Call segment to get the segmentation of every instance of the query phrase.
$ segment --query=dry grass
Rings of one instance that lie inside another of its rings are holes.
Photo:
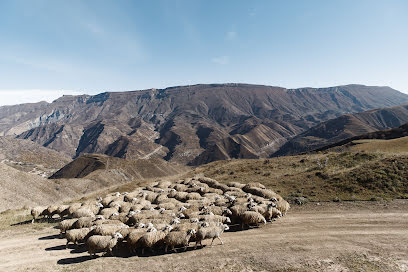
[[[256,160],[235,160],[215,162],[196,168],[192,174],[202,173],[206,176],[214,178],[222,182],[237,181],[242,183],[259,182],[274,190],[285,198],[305,197],[313,201],[350,200],[371,200],[379,198],[387,199],[400,198],[408,198],[407,180],[408,176],[408,156],[404,155],[371,153],[363,152],[344,152],[338,153],[331,152],[317,154],[281,157],[277,158]]]
[[[387,153],[408,154],[408,136],[400,138],[388,140],[368,139],[353,141],[352,144],[353,144],[349,149],[352,151],[361,151],[372,152]]]

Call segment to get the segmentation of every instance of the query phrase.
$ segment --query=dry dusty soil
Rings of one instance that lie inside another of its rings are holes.
[[[195,250],[191,248],[186,252],[137,257],[99,257],[92,260],[83,249],[64,248],[65,240],[58,238],[58,231],[50,226],[36,227],[29,224],[9,227],[0,232],[0,271],[176,271],[380,271],[408,271],[408,200],[397,200],[390,202],[366,202],[312,203],[295,207],[284,217],[277,221],[257,229],[237,232],[228,232],[223,235],[224,245],[220,245],[218,240],[213,247],[206,246],[202,249]]]

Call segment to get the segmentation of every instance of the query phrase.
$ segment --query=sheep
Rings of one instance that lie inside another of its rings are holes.
[[[187,197],[189,193],[185,192],[177,192],[174,198],[182,202],[186,202],[187,201]]]
[[[82,204],[83,203],[74,203],[70,205],[68,211],[68,215],[71,216],[72,216],[75,211],[81,208]]]
[[[189,200],[200,200],[202,198],[200,194],[195,192],[190,192],[192,193],[188,193],[186,196],[186,199]]]
[[[130,252],[133,253],[135,252],[138,245],[138,242],[141,237],[146,234],[146,229],[132,229],[128,235],[126,239]]]
[[[66,244],[66,248],[68,248],[68,244],[71,242],[74,243],[75,246],[77,246],[77,243],[80,242],[84,241],[89,234],[93,229],[92,227],[90,228],[86,228],[67,230],[66,233],[66,240],[67,240]]]
[[[202,242],[203,240],[208,239],[212,239],[210,246],[212,246],[214,240],[217,238],[220,240],[221,244],[223,244],[223,242],[220,237],[223,232],[229,229],[228,225],[223,224],[219,224],[216,226],[202,227],[198,229],[198,230],[195,236],[196,242],[194,249],[196,249],[199,243],[203,248]]]
[[[272,198],[281,199],[281,197],[277,194],[271,190],[270,190],[263,188],[251,186],[248,184],[242,188],[243,191],[260,197],[269,199]]]
[[[256,182],[250,182],[243,187],[243,188],[245,187],[249,188],[250,187],[254,187],[262,189],[266,189],[266,188],[263,184]]]
[[[86,208],[81,208],[77,209],[77,210],[73,212],[72,217],[76,218],[87,217],[94,217],[95,215],[90,209]]]
[[[71,229],[75,223],[78,219],[74,218],[75,219],[67,219],[60,222],[59,223],[60,235],[65,234],[67,230]]]
[[[213,215],[209,214],[211,215],[199,215],[198,218],[200,221],[215,222],[227,223],[231,223],[231,219],[228,217],[216,215],[212,214]]]
[[[158,207],[163,208],[166,210],[173,210],[177,207],[176,206],[174,203],[170,202],[165,202],[167,203],[162,203],[158,204]]]
[[[175,190],[179,192],[185,192],[188,188],[186,185],[182,184],[177,184],[172,188]]]
[[[68,215],[69,214],[69,210],[70,206],[68,205],[60,205],[59,207],[58,205],[57,213],[62,219],[63,217]]]
[[[249,209],[251,211],[255,211],[261,214],[265,214],[266,210],[266,209],[260,206],[254,205],[255,206],[250,206]]]
[[[95,219],[94,217],[80,217],[73,223],[72,228],[74,229],[78,229],[87,227],[91,227],[92,226]]]
[[[282,216],[282,214],[277,208],[272,205],[268,205],[267,209],[263,214],[263,215],[267,221],[270,221],[274,219],[274,218],[278,218]]]
[[[116,233],[111,236],[106,236],[96,235],[92,236],[87,240],[88,252],[91,256],[96,256],[96,251],[98,250],[102,250],[106,252],[106,254],[112,254],[112,250],[116,245],[119,239],[123,239],[123,237],[120,233]]]
[[[258,227],[260,222],[266,224],[266,220],[263,215],[259,214],[258,212],[252,211],[246,211],[242,213],[240,217],[241,221],[241,229],[244,229],[244,225],[251,225],[256,224]]]
[[[165,203],[167,202],[169,198],[168,199],[167,195],[161,194],[157,196],[152,203],[157,204]]]
[[[241,189],[246,185],[238,182],[230,182],[226,184],[228,185],[226,186],[238,188]]]
[[[173,229],[173,231],[186,231],[190,229],[195,229],[193,230],[197,231],[199,227],[198,220],[196,221],[198,222],[189,222],[183,223],[176,225]]]
[[[125,223],[127,222],[130,216],[128,216],[128,213],[118,213],[116,212],[112,214],[109,218],[111,220],[117,220],[122,222]]]
[[[169,247],[175,252],[177,252],[175,248],[175,246],[184,246],[184,250],[186,250],[189,244],[190,239],[192,235],[196,234],[196,229],[190,229],[186,231],[173,231],[168,233],[164,238],[165,248],[165,252],[167,253]]]
[[[169,181],[160,181],[155,187],[162,189],[165,189],[170,187],[172,183]]]
[[[127,228],[123,228],[118,231],[123,237],[124,241],[125,239],[126,241],[130,233],[134,230],[136,229],[134,228],[129,227]]]
[[[54,215],[58,213],[58,210],[59,206],[55,205],[51,205],[49,206],[48,206],[46,210],[44,212],[48,218],[52,218]]]
[[[101,225],[95,226],[92,233],[93,235],[97,235],[108,236],[112,235],[117,232],[120,232],[121,229],[129,228],[130,227],[124,224],[118,225],[103,224]]]
[[[97,202],[94,202],[90,203],[84,203],[84,205],[82,205],[80,209],[85,209],[85,208],[89,210],[94,214],[99,214],[97,213],[101,210],[100,209],[104,207],[101,203]]]
[[[231,217],[232,222],[234,223],[238,223],[240,221],[240,217],[244,212],[248,210],[247,206],[245,205],[235,205],[229,208],[232,214]]]
[[[111,214],[117,213],[119,209],[117,208],[109,207],[111,208],[105,208],[99,211],[99,215],[101,215],[105,217],[106,218],[108,218],[113,215]]]
[[[106,196],[101,202],[101,204],[105,207],[107,207],[111,201],[119,200],[120,199],[119,196],[113,195],[109,195],[111,196]]]
[[[39,219],[40,216],[44,216],[44,212],[47,208],[48,207],[44,207],[38,206],[39,207],[35,207],[31,209],[31,214],[33,217],[32,221],[30,222],[33,223],[34,223],[35,220]]]
[[[160,242],[160,241],[164,239],[164,238],[171,229],[171,226],[169,226],[164,230],[158,230],[154,228],[150,228],[147,233],[142,236],[138,241],[138,247],[142,248],[142,255],[143,255],[146,248],[151,249],[149,250],[153,251],[153,246]]]
[[[276,208],[283,214],[281,215],[285,215],[290,208],[290,204],[285,200],[281,199],[283,200],[276,202]]]

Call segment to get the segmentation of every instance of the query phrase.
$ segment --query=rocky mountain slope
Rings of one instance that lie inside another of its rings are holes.
[[[274,153],[289,139],[320,123],[347,113],[360,112],[376,108],[389,107],[408,102],[408,96],[388,87],[373,87],[358,85],[351,85],[317,89],[312,88],[292,89],[257,85],[239,84],[212,84],[187,86],[118,93],[104,93],[93,96],[64,96],[51,103],[40,103],[0,107],[0,135],[13,135],[22,139],[28,139],[41,145],[64,153],[75,159],[85,153],[99,153],[122,158],[134,159],[159,158],[179,163],[196,165],[222,159],[267,157]]]
[[[23,139],[17,139],[11,136],[0,137],[0,161],[16,169],[36,174],[43,177],[47,177],[51,175],[56,171],[71,161],[72,159],[65,154],[42,146],[34,142]]]
[[[339,142],[345,144],[348,138],[351,141],[358,139],[372,138],[387,139],[389,133],[390,137],[395,134],[403,134],[398,132],[403,129],[392,130],[388,132],[376,131],[398,127],[408,122],[408,105],[403,105],[394,107],[378,109],[354,114],[347,114],[322,123],[302,133],[290,140],[277,151],[273,156],[291,155],[322,148],[326,146],[335,145]]]

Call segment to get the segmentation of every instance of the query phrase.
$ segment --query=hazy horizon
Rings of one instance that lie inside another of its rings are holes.
[[[71,95],[75,96],[80,95],[94,95],[99,94],[105,92],[123,92],[140,91],[153,88],[159,89],[163,89],[172,87],[176,87],[176,85],[157,88],[159,87],[154,87],[141,89],[121,90],[117,91],[113,90],[109,90],[89,92],[85,91],[63,90],[0,90],[0,106],[10,106],[20,104],[31,103],[46,102],[50,103],[59,98],[65,95]],[[290,88],[285,86],[271,85],[266,85],[269,86],[282,87],[288,89],[315,88],[324,88],[341,86],[346,85],[360,85],[371,86],[366,84],[354,83],[346,84],[328,86],[321,86],[317,87],[313,86],[308,86],[296,87]],[[263,84],[235,82],[221,82],[219,83],[197,83],[193,84],[177,85],[180,86],[194,85],[207,84],[240,84],[261,85],[265,85]],[[378,85],[378,87],[388,87],[406,94],[408,94],[408,92],[404,92],[396,89],[391,86],[382,86]],[[10,102],[12,101],[16,101],[18,103]],[[13,96],[17,95],[17,97],[11,97]],[[11,96],[10,100],[7,99]]]

